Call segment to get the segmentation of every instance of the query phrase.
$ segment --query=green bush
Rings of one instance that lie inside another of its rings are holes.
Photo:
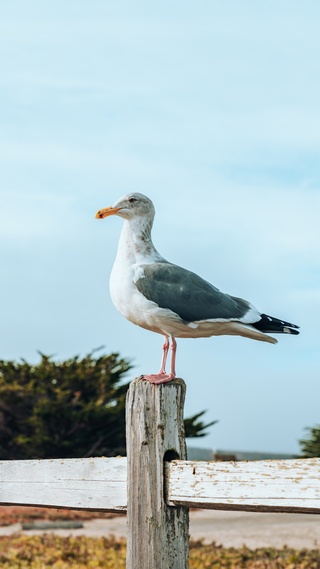
[[[90,354],[83,358],[76,356],[63,362],[55,362],[48,356],[41,354],[41,362],[35,366],[25,362],[0,361],[0,408],[1,412],[0,435],[0,457],[6,459],[83,457],[94,455],[105,455],[121,453],[125,447],[124,420],[125,396],[128,384],[120,384],[122,377],[131,367],[129,363],[115,354],[98,357]]]
[[[123,383],[123,376],[132,368],[131,364],[116,353],[96,357],[94,352],[82,358],[77,356],[62,362],[53,361],[51,357],[41,354],[41,361],[36,365],[26,362],[0,361],[0,459],[71,458],[95,456],[114,456],[125,453],[125,400],[129,382]],[[199,420],[203,412],[186,419],[186,436],[203,436],[208,425]]]
[[[305,429],[310,433],[308,437],[299,441],[302,451],[302,456],[305,458],[320,457],[320,425],[310,428]]]

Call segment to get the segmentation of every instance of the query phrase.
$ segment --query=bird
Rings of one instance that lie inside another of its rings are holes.
[[[154,205],[148,197],[138,192],[133,192],[122,197],[114,205],[98,210],[94,217],[101,219],[111,216],[118,216],[124,220],[115,261],[110,276],[110,295],[115,306],[124,317],[136,325],[164,336],[161,364],[159,373],[142,375],[141,378],[153,384],[160,384],[172,381],[176,376],[176,355],[177,345],[176,338],[190,338],[209,337],[219,335],[235,335],[275,344],[277,340],[268,333],[299,334],[298,326],[260,312],[248,301],[222,292],[217,288],[193,272],[172,263],[163,258],[153,244],[151,234],[155,213]],[[171,348],[170,370],[167,374],[166,366],[169,348]]]

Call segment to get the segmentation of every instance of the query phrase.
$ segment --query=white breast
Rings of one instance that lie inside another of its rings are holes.
[[[116,259],[110,277],[110,293],[112,301],[121,314],[127,319],[133,323],[139,326],[158,333],[168,335],[181,335],[182,330],[185,334],[186,329],[191,330],[181,320],[178,315],[174,314],[171,310],[160,308],[156,303],[149,300],[140,292],[135,285],[136,281],[144,276],[144,267],[146,264],[164,260],[157,252],[150,243],[134,240],[136,238],[130,230],[130,224],[125,222],[120,238]]]

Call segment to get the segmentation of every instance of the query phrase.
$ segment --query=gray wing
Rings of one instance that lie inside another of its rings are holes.
[[[244,300],[230,296],[221,292],[215,287],[194,273],[168,262],[158,262],[142,266],[144,276],[140,277],[135,283],[138,290],[149,300],[154,302],[162,308],[169,309],[180,316],[183,321],[189,322],[213,319],[241,320],[250,309],[250,305]]]

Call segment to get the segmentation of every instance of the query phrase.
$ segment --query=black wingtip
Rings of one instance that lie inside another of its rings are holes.
[[[257,329],[262,332],[269,333],[284,333],[296,335],[300,333],[298,330],[299,326],[270,316],[265,314],[261,314],[261,319],[257,322],[252,325]]]

